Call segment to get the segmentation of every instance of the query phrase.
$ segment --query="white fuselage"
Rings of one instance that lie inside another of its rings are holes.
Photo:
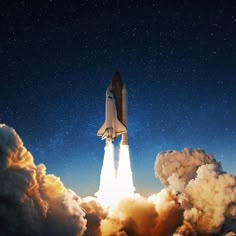
[[[116,109],[114,96],[112,92],[108,89],[107,88],[106,97],[106,119],[105,124],[106,122],[106,128],[108,133],[107,138],[109,138],[113,141],[116,136],[116,134],[115,129],[116,129],[115,125],[115,121],[117,118],[117,113]]]
[[[109,142],[113,141],[117,136],[123,134],[127,132],[127,129],[124,124],[123,124],[118,120],[117,116],[117,112],[115,103],[115,99],[113,94],[108,87],[107,91],[106,92],[106,108],[105,106],[106,114],[105,121],[101,128],[99,129],[97,134],[98,136],[102,136],[102,139],[106,139]]]

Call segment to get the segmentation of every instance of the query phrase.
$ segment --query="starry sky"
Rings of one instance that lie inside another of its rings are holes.
[[[156,192],[162,188],[160,182],[155,178],[153,169],[156,156],[161,150],[181,150],[186,147],[203,149],[208,153],[213,153],[216,159],[221,162],[224,170],[235,175],[236,163],[236,2],[224,0],[206,1],[188,1],[184,0],[172,1],[106,1],[102,0],[60,1],[53,0],[37,1],[1,1],[0,6],[0,122],[14,127],[21,137],[25,145],[33,155],[36,164],[43,163],[47,166],[47,173],[52,173],[60,177],[64,184],[82,196],[93,195],[98,189],[100,172],[103,159],[104,143],[95,135],[105,119],[105,92],[114,71],[118,69],[128,89],[128,128],[132,170],[136,190],[144,195]]]

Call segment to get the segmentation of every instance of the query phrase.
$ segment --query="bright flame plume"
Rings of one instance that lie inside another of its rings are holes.
[[[118,164],[118,167],[116,171],[115,164],[115,153],[113,144],[107,144],[104,149],[104,156],[103,165],[101,170],[100,181],[99,191],[95,194],[97,197],[99,202],[104,206],[111,206],[115,204],[122,199],[133,195],[135,189],[133,185],[133,181],[131,167],[130,162],[129,145],[120,145]]]
[[[130,162],[130,158],[129,147],[128,145],[120,145],[119,160],[117,172],[117,195],[118,199],[120,199],[128,197],[133,195],[135,189],[133,185],[133,180]]]
[[[105,146],[104,150],[104,154],[103,165],[101,170],[100,181],[99,191],[95,194],[97,197],[100,203],[104,206],[108,206],[113,204],[116,197],[115,195],[116,193],[116,184],[115,186],[116,178],[115,172],[114,157],[114,148],[113,144],[110,144]]]

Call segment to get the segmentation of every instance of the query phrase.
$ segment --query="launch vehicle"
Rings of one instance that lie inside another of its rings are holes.
[[[128,145],[127,126],[127,89],[121,78],[120,73],[116,71],[112,76],[112,80],[106,91],[106,95],[105,116],[105,121],[104,123],[99,130],[98,129],[97,135],[102,137],[102,139],[106,139],[107,144],[115,140],[118,135],[122,135],[121,144],[124,145]]]

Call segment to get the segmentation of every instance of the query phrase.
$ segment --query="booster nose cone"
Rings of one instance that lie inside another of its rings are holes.
[[[123,83],[122,92],[122,94],[126,93],[127,95],[127,88],[125,83]]]

